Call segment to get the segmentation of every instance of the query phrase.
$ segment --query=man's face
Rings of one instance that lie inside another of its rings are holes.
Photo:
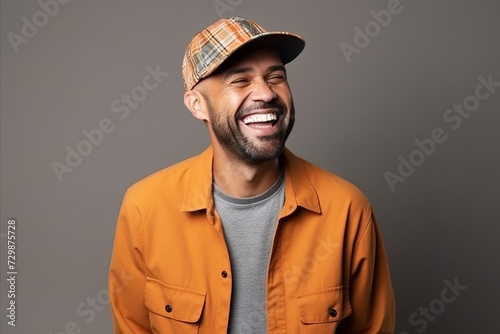
[[[292,96],[287,80],[286,71],[278,54],[270,49],[258,49],[233,60],[221,70],[205,79],[201,91],[206,100],[209,114],[207,122],[213,140],[217,141],[225,152],[234,157],[249,163],[257,163],[271,160],[279,156],[282,152],[287,138],[293,127],[295,114]]]

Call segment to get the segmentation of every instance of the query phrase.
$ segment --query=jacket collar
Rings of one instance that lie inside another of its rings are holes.
[[[296,156],[289,150],[286,147],[281,158],[285,169],[285,206],[288,206],[288,210],[287,214],[289,214],[295,210],[297,206],[301,207],[316,213],[321,213],[321,209],[319,199],[315,188],[310,179],[311,168],[309,163],[302,159]]]
[[[285,172],[285,204],[288,208],[288,214],[295,210],[297,206],[299,206],[316,213],[321,213],[320,203],[315,189],[309,178],[309,172],[308,163],[302,159],[296,156],[286,148],[280,158],[284,166]],[[183,201],[181,205],[181,211],[186,211],[190,212],[209,209],[213,211],[212,182],[212,173],[213,151],[211,146],[210,146],[199,155],[191,159],[191,165],[186,171],[189,180]]]
[[[184,198],[181,205],[181,211],[196,211],[211,208],[213,201],[211,200],[212,190],[212,167],[213,155],[212,146],[210,146],[199,155],[191,158],[191,164],[185,172],[188,178],[188,183]]]

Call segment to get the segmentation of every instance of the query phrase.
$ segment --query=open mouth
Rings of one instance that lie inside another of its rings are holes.
[[[241,120],[244,124],[250,127],[257,128],[269,128],[274,126],[278,121],[278,113],[274,112],[269,112],[271,113],[259,114],[254,114],[243,117]]]

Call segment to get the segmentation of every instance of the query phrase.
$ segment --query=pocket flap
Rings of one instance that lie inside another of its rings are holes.
[[[152,312],[165,317],[185,322],[194,323],[199,320],[205,303],[206,293],[191,290],[184,288],[168,285],[160,281],[154,279],[148,278],[145,287],[145,306]]]
[[[307,324],[323,323],[339,321],[352,313],[348,293],[348,289],[341,286],[338,287],[332,288],[304,294],[297,297],[300,317],[302,323]]]

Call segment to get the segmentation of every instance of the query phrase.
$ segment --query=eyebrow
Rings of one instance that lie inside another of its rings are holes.
[[[236,68],[228,70],[228,71],[224,77],[224,79],[226,79],[231,76],[238,74],[248,73],[253,71],[254,69],[251,67],[242,67],[240,68]],[[282,71],[286,73],[286,69],[285,66],[280,64],[281,65],[273,65],[267,68],[267,73],[278,71]]]

